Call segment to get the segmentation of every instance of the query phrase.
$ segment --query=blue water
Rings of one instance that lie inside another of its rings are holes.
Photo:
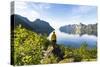
[[[81,47],[79,46],[83,43],[87,43],[88,45],[88,47],[93,48],[91,47],[97,46],[97,37],[95,35],[91,35],[85,34],[80,36],[79,34],[69,34],[61,32],[58,30],[54,31],[56,32],[57,38],[57,44],[68,45],[68,46],[77,47]],[[49,38],[50,41],[50,39],[52,34],[51,32],[48,38]]]

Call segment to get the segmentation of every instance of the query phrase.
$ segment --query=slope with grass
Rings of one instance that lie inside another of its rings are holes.
[[[30,31],[29,30],[25,28],[20,25],[18,25],[11,33],[13,34],[11,40],[11,64],[16,65],[27,65],[40,64],[44,64],[59,63],[65,63],[74,62],[89,61],[96,60],[97,56],[97,49],[96,47],[92,48],[86,48],[88,47],[86,43],[82,43],[80,48],[74,48],[62,45],[57,45],[57,48],[52,48],[52,44],[51,43],[47,38],[47,36],[41,35],[34,32]],[[63,57],[61,60],[61,56],[58,55],[60,55],[59,52],[56,51],[60,51],[61,54],[62,52],[62,57]],[[47,55],[47,56],[44,55],[48,54]]]

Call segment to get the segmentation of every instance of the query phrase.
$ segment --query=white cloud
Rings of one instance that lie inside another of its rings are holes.
[[[15,8],[19,9],[23,9],[27,8],[27,3],[23,2],[15,1]]]
[[[30,8],[29,8],[27,3],[25,2],[15,2],[15,14],[18,14],[22,16],[27,17],[30,21],[34,21],[35,19],[40,17],[40,14],[36,11],[33,9],[33,10]]]
[[[51,6],[51,5],[47,3],[43,4],[45,3],[31,3],[31,7],[33,7],[35,9],[40,11],[43,10],[49,9]]]
[[[38,13],[35,11],[29,11],[27,10],[23,12],[22,11],[21,15],[28,18],[30,21],[34,21],[36,19],[40,17],[39,13]]]
[[[37,18],[41,18],[42,14],[47,12],[45,11],[51,7],[51,5],[46,3],[46,4],[37,3],[27,2],[21,2],[17,1],[16,3],[15,1],[15,14],[18,14],[22,16],[26,17],[31,21],[33,21]]]
[[[43,4],[45,3],[35,3],[29,2],[28,4],[30,5],[28,7],[34,10],[39,13],[39,14],[43,16],[42,14],[44,14],[49,13],[47,11],[50,7],[51,9],[51,5],[47,3]]]

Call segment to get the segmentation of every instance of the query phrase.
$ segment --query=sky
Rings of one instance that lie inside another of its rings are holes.
[[[37,19],[38,18],[45,21],[49,22],[49,23],[52,27],[56,29],[60,27],[61,26],[71,24],[79,24],[80,22],[84,24],[93,24],[97,23],[97,7],[95,6],[79,5],[66,4],[62,4],[46,3],[42,3],[26,2],[22,2],[18,1],[16,2],[15,3],[15,8],[14,6],[15,12],[15,14],[19,14],[20,15],[26,17],[31,21],[33,21]]]

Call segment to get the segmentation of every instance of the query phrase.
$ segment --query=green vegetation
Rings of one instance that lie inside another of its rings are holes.
[[[46,38],[46,36],[42,36],[30,31],[26,30],[27,29],[20,27],[22,26],[17,26],[14,31],[14,43],[10,46],[13,46],[11,47],[15,49],[11,51],[13,52],[11,53],[15,56],[12,56],[13,59],[11,60],[14,60],[14,65],[18,65],[31,64],[40,64],[40,60],[41,60],[43,56],[42,53],[43,50],[46,50],[47,46],[48,48],[49,42]]]
[[[49,40],[47,40],[47,36],[38,34],[34,32],[28,30],[22,27],[21,26],[21,25],[18,26],[16,26],[16,27],[12,33],[14,33],[14,36],[12,36],[11,52],[11,56],[12,60],[10,61],[14,62],[11,64],[17,65],[21,65],[36,64],[43,64],[58,63],[63,63],[74,62],[87,61],[96,60],[97,56],[97,50],[96,46],[95,48],[88,48],[87,44],[86,43],[82,43],[80,48],[74,48],[66,46],[66,47],[62,45],[57,45],[58,47],[56,48],[59,48],[63,54],[63,59],[59,59],[61,60],[58,59],[61,58],[54,54],[51,50],[47,57],[44,56],[44,51],[48,51],[48,47],[52,46]],[[55,49],[54,47],[53,49]]]
[[[75,62],[88,61],[96,60],[97,58],[97,48],[96,47],[92,48],[88,48],[88,45],[86,43],[82,43],[80,47],[80,48],[64,47],[65,46],[61,47],[61,48],[64,53],[64,60],[62,60],[63,62],[70,61],[68,62],[72,61],[70,62]],[[68,59],[69,59],[70,60],[68,60]]]

